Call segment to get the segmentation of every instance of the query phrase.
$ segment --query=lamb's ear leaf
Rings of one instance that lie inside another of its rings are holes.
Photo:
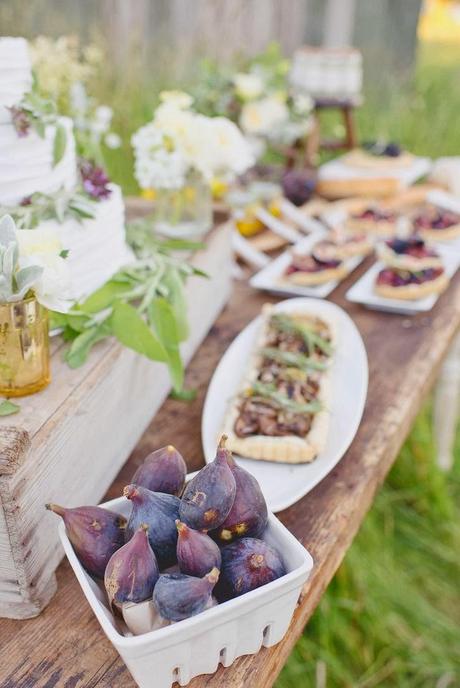
[[[40,266],[28,266],[18,271],[15,276],[18,294],[22,299],[30,289],[32,289],[37,280],[42,276],[44,268]]]
[[[61,160],[65,152],[66,148],[67,135],[66,130],[62,124],[57,124],[54,140],[53,153],[53,166],[57,165]]]
[[[0,243],[5,249],[12,243],[17,243],[16,226],[14,221],[10,214],[5,214],[0,220]]]

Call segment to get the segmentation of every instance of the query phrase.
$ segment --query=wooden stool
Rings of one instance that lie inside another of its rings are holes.
[[[313,122],[306,146],[306,162],[310,165],[314,165],[318,154],[321,149],[330,150],[349,150],[358,146],[358,141],[354,116],[354,109],[362,103],[359,98],[340,98],[326,97],[324,98],[316,98],[314,108],[312,115]],[[342,139],[321,139],[320,126],[320,112],[327,110],[337,110],[342,113],[345,129],[345,137]]]

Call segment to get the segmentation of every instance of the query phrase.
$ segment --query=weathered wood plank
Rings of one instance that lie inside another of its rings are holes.
[[[21,400],[21,412],[13,418],[0,418],[0,497],[2,514],[0,527],[0,616],[26,618],[36,614],[44,607],[55,590],[54,571],[63,555],[57,534],[57,523],[51,514],[44,512],[44,503],[51,501],[72,504],[98,502],[170,390],[169,375],[164,365],[147,360],[111,340],[97,346],[85,366],[73,371],[63,362],[58,344],[52,360],[54,382],[42,393]],[[190,336],[181,348],[184,360],[188,361],[229,297],[231,281],[231,254],[230,227],[221,226],[214,229],[208,238],[206,246],[192,257],[194,265],[208,274],[210,279],[192,277],[187,285],[186,298],[190,323]]]
[[[460,322],[460,275],[456,278],[447,293],[443,295],[432,312],[412,318],[374,313],[344,302],[344,294],[355,274],[334,293],[333,300],[345,306],[354,319],[364,338],[370,360],[370,382],[368,400],[362,424],[350,449],[332,473],[301,501],[281,514],[281,519],[313,554],[316,563],[312,578],[305,589],[288,634],[276,647],[238,660],[228,669],[220,669],[215,675],[196,678],[191,684],[194,688],[229,686],[236,688],[267,688],[271,686],[344,555],[410,428]],[[58,594],[41,616],[28,622],[1,621],[0,629],[3,646],[0,652],[0,681],[3,688],[67,686],[90,686],[96,688],[130,688],[135,685],[115,652],[103,635],[65,561],[58,570]],[[239,283],[229,305],[224,311],[189,367],[186,384],[198,388],[197,400],[188,405],[168,399],[144,435],[108,492],[108,497],[118,496],[147,451],[173,441],[186,457],[191,468],[198,468],[203,462],[199,430],[202,406],[208,382],[219,359],[232,340],[268,299]]]

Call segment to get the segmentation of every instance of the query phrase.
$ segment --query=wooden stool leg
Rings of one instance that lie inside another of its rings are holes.
[[[460,332],[456,337],[442,366],[435,391],[434,404],[434,431],[437,450],[437,463],[441,469],[447,471],[451,469],[454,459],[453,451],[455,440],[456,427],[459,419],[460,381]]]
[[[345,145],[347,149],[351,149],[356,148],[358,144],[354,118],[353,107],[345,106],[342,110],[344,118],[346,132]]]
[[[313,112],[312,117],[312,126],[307,139],[305,154],[305,161],[307,166],[315,166],[320,146],[320,121],[317,112]]]

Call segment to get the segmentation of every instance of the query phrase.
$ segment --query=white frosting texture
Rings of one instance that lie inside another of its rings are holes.
[[[32,76],[31,63],[27,41],[23,38],[4,37],[0,39],[0,124],[7,123],[11,121],[11,115],[7,108],[20,102],[24,94],[30,90],[32,85]]]
[[[58,120],[65,128],[67,135],[65,152],[62,159],[57,165],[53,166],[53,151],[55,131],[55,125],[47,125],[45,137],[41,138],[32,128],[27,135],[23,137],[18,136],[12,124],[0,124],[0,204],[7,205],[16,205],[24,198],[35,192],[50,193],[56,192],[61,188],[70,189],[77,184],[76,168],[75,141],[73,135],[73,125],[71,119],[62,117]]]
[[[63,248],[69,251],[66,261],[70,272],[72,293],[76,299],[80,299],[91,293],[101,286],[122,266],[133,262],[134,256],[125,242],[124,213],[124,206],[120,187],[112,183],[110,187],[112,191],[110,197],[97,203],[97,216],[93,219],[89,219],[79,222],[73,219],[68,219],[62,224],[54,220],[50,220],[39,224],[40,228],[53,227],[59,234]]]

